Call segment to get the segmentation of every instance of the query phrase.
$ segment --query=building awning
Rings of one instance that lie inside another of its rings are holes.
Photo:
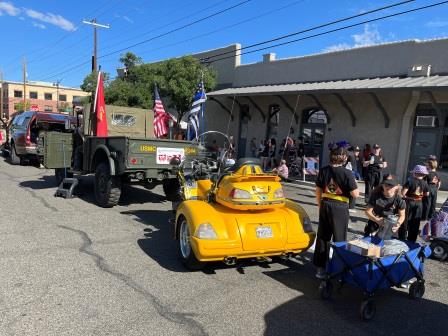
[[[448,76],[440,76],[439,75],[426,77],[391,77],[381,78],[359,79],[334,81],[301,83],[265,85],[230,88],[214,91],[206,94],[215,97],[222,96],[237,96],[260,95],[275,95],[284,94],[307,93],[357,92],[370,91],[395,90],[426,90],[448,89]]]

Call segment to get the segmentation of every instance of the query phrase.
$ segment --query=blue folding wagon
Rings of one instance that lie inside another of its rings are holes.
[[[431,252],[430,248],[426,246],[422,246],[416,243],[405,241],[406,245],[409,247],[409,251],[379,258],[362,256],[346,249],[347,242],[342,242],[332,243],[333,255],[327,267],[327,277],[320,283],[319,290],[322,299],[331,299],[333,287],[332,280],[338,281],[340,285],[349,284],[364,291],[364,298],[360,307],[360,312],[362,320],[367,321],[372,320],[376,313],[376,307],[373,297],[375,292],[380,289],[395,287],[400,287],[405,283],[412,279],[417,278],[409,287],[409,296],[414,299],[420,298],[424,295],[425,289],[423,274],[424,274],[424,259],[430,256]],[[383,244],[379,239],[367,237],[362,239],[379,245]]]

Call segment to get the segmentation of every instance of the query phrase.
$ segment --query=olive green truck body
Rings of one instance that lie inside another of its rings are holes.
[[[91,129],[89,118],[84,113],[84,118],[78,118],[78,125],[66,125],[66,132],[43,132],[39,140],[38,149],[39,154],[43,156],[43,163],[46,169],[54,169],[58,185],[62,182],[64,177],[71,177],[75,174],[83,175],[88,174],[95,174],[95,195],[98,205],[105,207],[117,205],[124,184],[140,184],[150,189],[159,184],[164,184],[164,193],[169,193],[170,186],[176,181],[176,173],[172,171],[171,159],[176,158],[182,160],[187,156],[195,156],[199,154],[199,144],[188,141],[153,138],[152,111],[123,107],[107,106],[109,136],[105,137],[94,136],[82,131]]]

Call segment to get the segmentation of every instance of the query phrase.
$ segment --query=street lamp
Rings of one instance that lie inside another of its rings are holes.
[[[55,112],[59,112],[59,85],[62,81],[64,79],[60,79],[55,82],[57,83],[53,83],[53,86],[56,86],[57,100],[57,111]]]

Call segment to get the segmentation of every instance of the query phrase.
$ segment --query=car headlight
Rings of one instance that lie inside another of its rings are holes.
[[[305,232],[312,232],[314,231],[312,227],[312,223],[309,217],[303,217],[302,219],[302,223],[304,231]]]
[[[231,190],[230,195],[229,193],[230,198],[237,199],[251,199],[251,195],[248,191],[240,189],[235,188]]]
[[[278,188],[280,189],[275,190],[274,194],[274,198],[284,198],[284,193],[282,188]]]
[[[213,227],[210,223],[203,223],[199,225],[196,231],[195,236],[200,239],[217,239],[217,235]]]

